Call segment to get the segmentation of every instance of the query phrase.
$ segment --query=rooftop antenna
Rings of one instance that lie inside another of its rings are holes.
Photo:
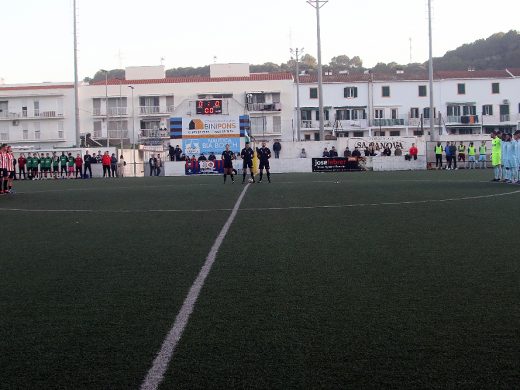
[[[409,48],[410,52],[409,55],[410,53],[409,62],[410,64],[413,63],[412,52],[412,39],[410,36],[409,41]]]
[[[165,58],[163,57],[161,57],[160,62],[161,65],[164,65]]]
[[[213,63],[216,64],[217,62],[217,57],[215,54],[213,57]]]

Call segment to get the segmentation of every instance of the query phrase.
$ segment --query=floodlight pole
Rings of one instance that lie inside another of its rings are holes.
[[[108,70],[100,69],[102,70],[100,71],[105,73],[105,99],[106,119],[107,138],[106,145],[107,149],[109,146],[109,117],[108,98]]]
[[[135,121],[134,114],[135,116],[134,109],[134,91],[135,87],[133,86],[127,86],[132,89],[131,90],[132,104],[132,123],[133,143],[133,158],[134,162],[133,167],[134,173],[134,177],[136,177],[136,144],[135,125]]]
[[[297,92],[296,90],[297,106],[297,141],[301,141],[301,112],[300,101],[299,78],[299,56],[304,53],[303,52],[303,47],[302,49],[296,48],[295,50],[291,49],[290,50],[291,53],[295,55],[296,65],[296,84]]]
[[[317,29],[317,49],[318,71],[318,88],[319,110],[319,120],[320,140],[323,141],[325,137],[324,124],[324,117],[323,94],[323,74],[322,69],[321,46],[321,37],[320,14],[320,9],[329,2],[327,0],[308,0],[306,2],[316,9]]]
[[[436,137],[434,133],[435,133],[435,118],[434,103],[433,84],[434,80],[433,71],[433,53],[432,30],[432,8],[431,6],[432,0],[428,0],[428,14],[429,36],[429,73],[430,105],[430,141],[434,141]]]
[[[74,92],[75,114],[75,130],[76,146],[79,147],[81,146],[80,133],[80,127],[79,104],[79,91],[78,68],[77,43],[77,15],[76,13],[77,9],[76,4],[76,0],[73,0],[73,5],[74,41]]]

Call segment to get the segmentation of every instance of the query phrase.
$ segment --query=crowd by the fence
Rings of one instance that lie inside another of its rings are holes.
[[[393,150],[387,145],[382,150],[378,150],[375,146],[369,146],[362,150],[356,147],[352,150],[347,146],[343,152],[343,157],[346,158],[354,157],[358,158],[363,157],[388,156],[389,157],[393,155],[398,157],[403,156],[403,149],[398,146]],[[418,149],[414,143],[412,145],[404,156],[406,160],[417,160],[418,156]],[[339,157],[338,152],[334,146],[329,150],[324,148],[321,158],[334,158]],[[300,154],[300,158],[307,158],[307,154],[304,148]]]
[[[114,153],[111,154],[107,151],[103,153],[100,152],[91,154],[87,151],[83,156],[79,153],[75,153],[63,151],[59,155],[58,152],[35,153],[21,153],[17,159],[13,158],[14,167],[13,172],[14,179],[23,180],[67,179],[75,179],[92,178],[92,165],[102,165],[103,177],[112,178],[124,176],[124,169],[126,162],[123,155],[118,156]]]

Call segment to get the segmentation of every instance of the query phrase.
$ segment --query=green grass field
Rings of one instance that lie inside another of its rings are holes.
[[[520,383],[520,186],[490,183],[490,171],[425,172],[274,175],[272,184],[250,185],[235,219],[221,247],[161,385],[161,389],[300,388],[349,389],[374,388],[402,388],[513,389]],[[244,187],[239,183],[223,185],[220,177],[16,182],[17,194],[0,197],[2,253],[0,259],[0,388],[123,389],[140,387],[206,257]]]

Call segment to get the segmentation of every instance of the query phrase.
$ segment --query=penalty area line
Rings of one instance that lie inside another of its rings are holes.
[[[206,279],[214,263],[219,250],[237,214],[243,199],[249,187],[249,183],[242,191],[231,213],[212,246],[204,264],[189,291],[178,314],[172,327],[164,340],[160,350],[157,355],[140,388],[142,390],[156,390],[163,380],[166,371],[189,320]]]

